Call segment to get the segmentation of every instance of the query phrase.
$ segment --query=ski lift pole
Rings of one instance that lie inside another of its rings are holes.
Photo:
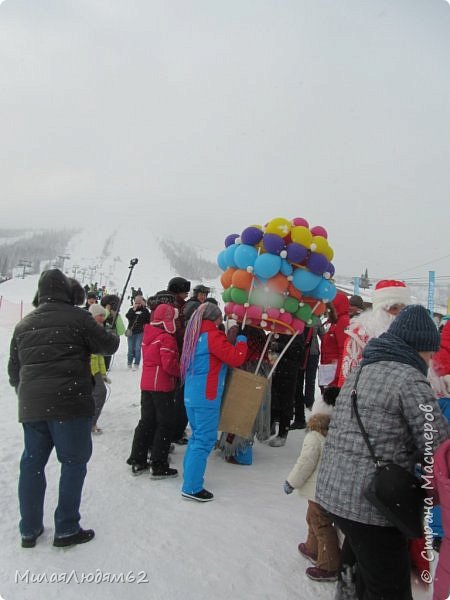
[[[134,258],[130,260],[129,271],[129,273],[123,289],[123,290],[116,313],[113,320],[112,327],[113,328],[115,326],[124,297],[126,293],[126,290],[132,274],[133,270],[135,266],[138,262],[138,258]]]

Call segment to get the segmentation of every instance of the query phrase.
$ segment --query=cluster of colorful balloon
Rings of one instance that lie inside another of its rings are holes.
[[[304,218],[287,219],[279,217],[271,220],[263,227],[256,225],[246,227],[240,234],[229,234],[225,240],[225,248],[218,254],[217,261],[223,272],[221,280],[224,290],[222,296],[225,303],[225,313],[241,322],[245,316],[246,322],[271,331],[286,333],[302,332],[304,328],[312,323],[313,315],[319,316],[325,312],[325,303],[334,300],[336,289],[332,280],[334,274],[333,251],[329,245],[327,231],[321,226],[310,227]]]

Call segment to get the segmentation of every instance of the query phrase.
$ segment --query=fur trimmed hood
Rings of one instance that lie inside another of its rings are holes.
[[[322,413],[316,413],[311,416],[307,424],[308,430],[312,431],[316,431],[324,436],[326,436],[328,432],[330,421],[330,415]]]

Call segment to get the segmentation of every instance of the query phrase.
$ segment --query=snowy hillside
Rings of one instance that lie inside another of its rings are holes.
[[[52,546],[53,524],[59,465],[53,455],[47,468],[48,485],[45,512],[45,531],[34,549],[21,549],[18,530],[17,479],[22,443],[21,427],[17,422],[17,401],[6,374],[10,338],[21,309],[26,313],[36,288],[37,276],[7,281],[0,285],[0,357],[3,367],[0,377],[0,392],[3,407],[0,428],[1,465],[0,476],[2,513],[1,532],[0,595],[6,600],[134,600],[293,600],[333,600],[334,584],[312,582],[303,574],[309,564],[297,553],[297,546],[306,536],[306,500],[283,494],[282,484],[298,456],[304,433],[299,431],[290,432],[286,447],[274,448],[256,441],[253,466],[232,466],[213,453],[210,458],[206,475],[206,486],[214,492],[216,500],[204,505],[181,500],[179,479],[153,481],[147,476],[133,477],[125,461],[129,453],[133,431],[139,416],[139,374],[126,370],[126,344],[123,338],[111,370],[110,394],[99,422],[105,433],[94,438],[94,452],[89,464],[82,505],[82,526],[95,528],[96,537],[90,544],[60,550]],[[139,261],[130,283],[150,293],[164,287],[172,274],[154,238],[137,231],[133,237],[119,234],[111,239],[109,256],[104,255],[105,239],[98,230],[81,234],[70,243],[68,268],[96,266],[121,290],[127,275],[129,259],[137,255]],[[177,446],[172,458],[174,466],[181,471],[185,448]],[[431,599],[431,592],[415,584],[414,600]]]

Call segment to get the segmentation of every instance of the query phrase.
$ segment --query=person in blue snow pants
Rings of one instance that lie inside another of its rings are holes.
[[[224,388],[227,366],[237,367],[244,363],[247,353],[246,337],[241,335],[236,337],[236,345],[231,344],[227,339],[225,334],[219,327],[222,321],[222,314],[219,307],[211,303],[204,303],[195,312],[189,321],[186,329],[180,367],[181,373],[185,383],[184,401],[192,432],[184,459],[184,475],[182,494],[188,494],[192,497],[205,491],[203,487],[204,477],[208,457],[216,442],[222,396]]]
[[[188,450],[185,455],[183,464],[184,470],[184,478],[182,491],[190,493],[196,493],[200,491],[204,488],[204,474],[206,470],[207,460],[210,453],[214,447],[217,437],[217,430],[220,414],[220,405],[204,408],[197,407],[191,408],[187,408],[187,413],[192,432],[188,445]]]

